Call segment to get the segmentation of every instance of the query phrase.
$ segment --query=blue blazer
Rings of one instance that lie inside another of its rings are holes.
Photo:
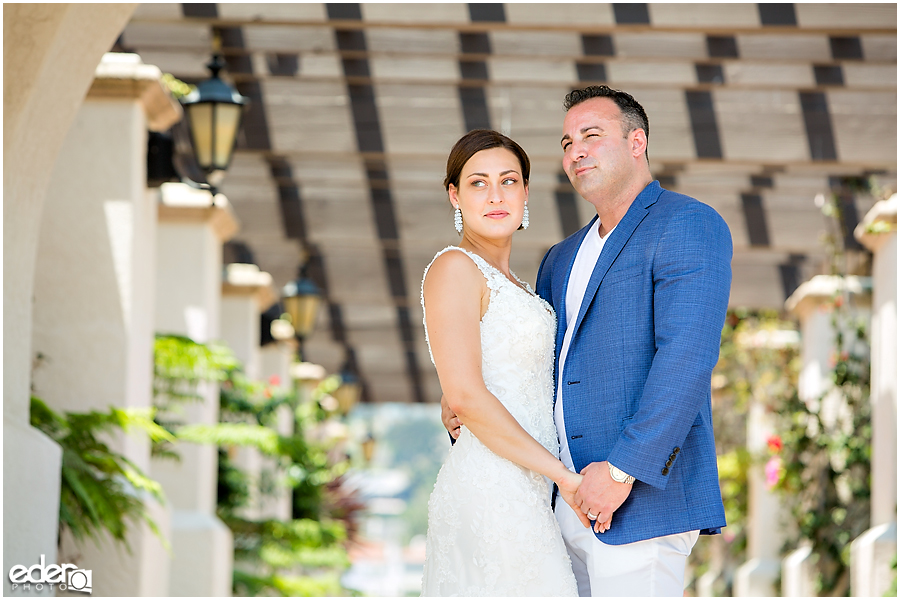
[[[607,460],[636,479],[631,494],[614,515],[611,530],[596,536],[605,543],[617,545],[698,529],[705,534],[718,533],[726,523],[719,485],[711,412],[711,372],[718,359],[720,340],[730,293],[732,244],[729,228],[714,209],[687,196],[665,190],[654,180],[637,197],[606,241],[592,274],[578,315],[566,315],[565,296],[572,265],[584,236],[595,229],[596,220],[547,251],[537,275],[536,291],[557,311],[556,374],[567,321],[577,320],[561,381],[567,441],[577,472],[592,462]]]

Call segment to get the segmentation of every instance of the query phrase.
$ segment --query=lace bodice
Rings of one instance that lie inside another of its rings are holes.
[[[478,255],[455,246],[449,246],[436,254],[423,275],[421,300],[427,345],[431,354],[424,300],[424,282],[431,265],[437,257],[448,251],[460,251],[470,257],[485,277],[490,293],[489,306],[481,321],[482,372],[486,386],[504,405],[526,431],[554,454],[558,454],[558,441],[552,413],[553,368],[556,321],[555,313],[548,303],[534,293],[530,285],[512,274],[522,287],[518,286]]]

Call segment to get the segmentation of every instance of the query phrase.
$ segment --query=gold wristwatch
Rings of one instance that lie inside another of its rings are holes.
[[[624,472],[620,469],[614,466],[610,463],[607,463],[608,465],[610,475],[613,480],[617,482],[632,485],[635,481],[635,477],[629,475]]]

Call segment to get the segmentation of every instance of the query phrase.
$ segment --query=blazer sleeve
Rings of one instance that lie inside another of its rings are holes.
[[[659,489],[665,489],[668,479],[661,468],[675,448],[681,447],[697,418],[709,404],[711,375],[718,358],[721,335],[730,294],[732,245],[730,231],[722,218],[710,207],[699,202],[690,202],[681,206],[666,225],[653,257],[653,309],[655,352],[636,413],[622,432],[608,457],[608,461],[637,479]]]
[[[551,299],[551,292],[550,269],[545,272],[545,268],[548,258],[556,246],[554,245],[545,253],[538,270],[535,283],[535,293],[546,300],[547,302],[552,304]]]

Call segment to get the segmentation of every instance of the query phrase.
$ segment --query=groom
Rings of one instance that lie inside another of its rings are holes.
[[[560,441],[560,459],[571,469],[585,476],[575,500],[594,523],[594,530],[586,529],[566,503],[557,503],[556,511],[582,596],[682,596],[685,562],[700,534],[716,534],[726,524],[719,486],[711,413],[710,378],[717,356],[730,291],[732,244],[728,226],[712,208],[692,198],[662,189],[651,176],[647,151],[649,127],[644,108],[629,94],[603,86],[593,86],[567,94],[562,138],[563,166],[576,191],[596,208],[597,216],[584,228],[553,247],[546,253],[537,276],[536,292],[554,306],[558,317],[555,415]],[[449,430],[459,425],[446,408],[443,419]]]

